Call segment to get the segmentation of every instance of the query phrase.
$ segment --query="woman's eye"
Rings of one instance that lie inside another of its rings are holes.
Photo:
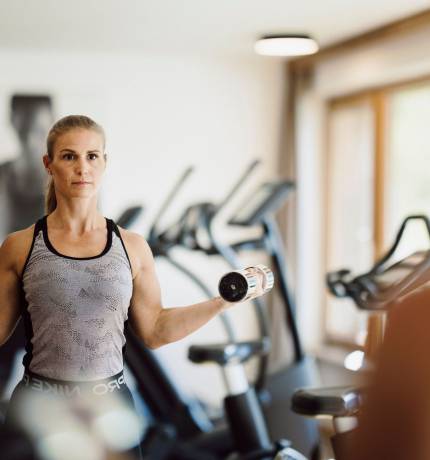
[[[89,154],[88,156],[90,160],[94,160],[98,158],[98,155],[93,153]]]
[[[69,153],[68,153],[64,155],[63,154],[63,159],[68,160],[72,160],[73,158],[73,154]]]

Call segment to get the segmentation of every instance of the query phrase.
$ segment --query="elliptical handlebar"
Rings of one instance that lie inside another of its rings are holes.
[[[407,225],[410,221],[415,220],[422,220],[426,227],[430,243],[430,221],[428,217],[424,215],[410,215],[405,218],[402,223],[396,235],[394,243],[383,257],[377,261],[373,268],[368,273],[378,273],[382,268],[386,262],[390,259],[397,249],[400,244],[403,235]]]
[[[158,239],[158,234],[157,229],[159,222],[171,204],[178,192],[186,181],[190,175],[194,170],[194,166],[188,166],[184,171],[169,193],[160,207],[153,222],[149,231],[148,238],[149,241],[154,241]]]
[[[343,269],[333,272],[329,272],[326,276],[326,284],[329,291],[332,295],[338,298],[351,298],[359,308],[362,308],[366,309],[366,298],[375,292],[375,285],[371,283],[366,274],[353,278],[351,276],[351,270]]]
[[[410,273],[405,274],[401,280],[392,281],[390,287],[384,286],[378,286],[378,279],[388,270],[394,266],[386,265],[399,246],[408,223],[414,220],[424,221],[430,241],[430,221],[428,217],[424,215],[412,215],[406,217],[403,221],[396,235],[394,242],[387,252],[378,260],[370,270],[358,276],[352,277],[350,270],[344,269],[328,273],[326,276],[326,283],[330,293],[339,298],[350,297],[354,302],[358,308],[369,310],[382,310],[398,295],[410,288],[419,278],[424,273],[428,270],[430,261],[423,261],[415,266],[413,269],[409,266]]]
[[[260,164],[260,160],[254,160],[234,184],[219,204],[208,202],[201,202],[193,204],[187,207],[178,220],[162,232],[157,234],[154,230],[152,235],[156,237],[166,249],[176,245],[180,245],[192,250],[201,250],[208,254],[217,254],[216,243],[211,232],[211,225],[214,218],[219,212],[234,196],[255,168]],[[201,244],[199,237],[199,229],[203,229],[207,236],[207,244]],[[177,186],[166,201],[169,202],[177,191]]]
[[[257,159],[252,161],[248,167],[236,182],[230,190],[216,207],[214,215],[220,211],[234,196],[243,184],[248,178],[255,168],[261,164],[261,160]]]
[[[346,269],[342,269],[337,271],[326,273],[326,283],[327,287],[332,295],[336,297],[341,298],[348,297],[348,286],[351,280],[350,277],[351,271]]]

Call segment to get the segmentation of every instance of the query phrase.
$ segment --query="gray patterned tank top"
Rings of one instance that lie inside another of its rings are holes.
[[[127,320],[130,301],[132,294],[132,276],[130,262],[122,239],[117,226],[112,220],[106,218],[107,228],[107,243],[102,253],[95,257],[79,258],[62,255],[51,245],[48,235],[46,215],[36,223],[31,249],[24,267],[22,282],[25,300],[22,314],[27,334],[26,354],[23,361],[26,370],[45,377],[62,380],[85,381],[107,378],[120,372],[123,367],[123,353],[125,344],[124,325]]]

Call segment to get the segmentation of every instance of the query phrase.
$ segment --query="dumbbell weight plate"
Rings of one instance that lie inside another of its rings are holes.
[[[225,300],[229,302],[239,302],[245,299],[248,293],[249,287],[248,282],[245,276],[238,271],[234,271],[226,274],[221,279],[219,283],[219,292],[221,296]]]

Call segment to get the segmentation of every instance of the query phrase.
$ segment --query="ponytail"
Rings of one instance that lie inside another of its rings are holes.
[[[50,214],[56,209],[57,205],[57,201],[55,191],[54,183],[52,177],[49,180],[45,197],[45,212],[48,216]]]

